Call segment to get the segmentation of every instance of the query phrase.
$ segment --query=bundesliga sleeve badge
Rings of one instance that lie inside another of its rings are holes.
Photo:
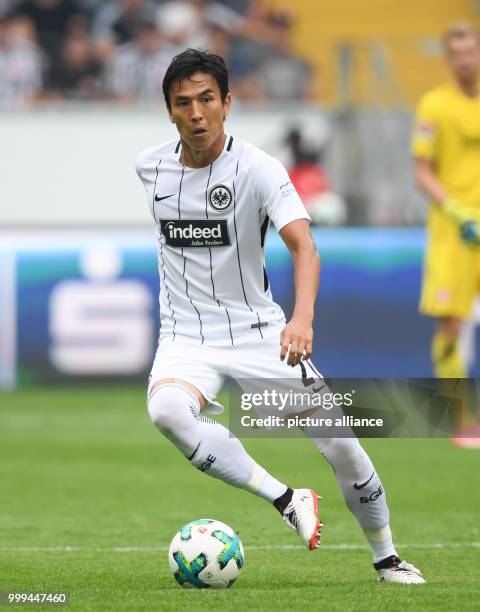
[[[432,141],[435,137],[435,130],[434,125],[426,121],[422,121],[417,124],[415,132],[417,137],[421,138],[427,141]]]

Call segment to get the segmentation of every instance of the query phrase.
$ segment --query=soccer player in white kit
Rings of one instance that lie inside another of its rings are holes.
[[[293,489],[276,479],[250,457],[239,440],[218,422],[199,413],[203,411],[214,413],[223,411],[215,399],[224,374],[236,379],[297,379],[306,375],[323,380],[310,360],[312,353],[314,303],[318,287],[320,261],[309,226],[309,217],[282,164],[254,146],[224,133],[224,122],[231,108],[227,69],[221,56],[190,48],[174,58],[164,77],[163,90],[169,116],[179,132],[179,139],[148,149],[140,154],[135,165],[146,192],[158,239],[161,326],[158,350],[152,368],[148,391],[148,413],[154,424],[196,468],[233,486],[244,488],[270,502],[311,551],[319,546],[321,524],[318,514],[318,495],[311,489]],[[305,433],[333,468],[348,507],[356,517],[371,546],[374,565],[381,581],[417,584],[425,582],[417,568],[397,557],[389,524],[389,513],[382,485],[370,459],[355,437],[323,438],[306,428]],[[264,264],[264,243],[270,221],[275,226],[294,259],[295,307],[288,323],[281,308],[273,301]],[[315,417],[315,408],[306,414]]]

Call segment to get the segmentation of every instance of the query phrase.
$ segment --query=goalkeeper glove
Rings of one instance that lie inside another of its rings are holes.
[[[470,245],[480,245],[480,227],[475,219],[475,215],[459,206],[454,200],[448,198],[443,205],[443,209],[459,228],[461,237],[464,242]]]
[[[472,220],[468,220],[463,223],[460,228],[461,237],[465,243],[472,245],[480,245],[480,229],[477,223]]]

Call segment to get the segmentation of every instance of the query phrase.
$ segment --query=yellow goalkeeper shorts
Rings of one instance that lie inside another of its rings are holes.
[[[420,313],[434,317],[441,317],[450,316],[462,319],[470,318],[473,304],[476,296],[480,289],[480,247],[471,246],[462,241],[458,227],[442,215],[438,214],[432,214],[429,219],[428,236],[428,243],[425,258],[420,309]]]

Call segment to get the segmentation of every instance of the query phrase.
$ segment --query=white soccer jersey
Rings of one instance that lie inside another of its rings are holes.
[[[283,311],[273,300],[264,266],[264,243],[270,219],[278,231],[292,220],[310,218],[284,167],[275,159],[256,147],[227,135],[222,153],[211,165],[201,168],[184,167],[180,161],[181,143],[177,140],[145,150],[137,157],[136,170],[146,189],[149,207],[156,224],[160,285],[161,338],[187,337],[205,345],[218,346],[233,345],[262,338],[266,325],[285,321]]]

